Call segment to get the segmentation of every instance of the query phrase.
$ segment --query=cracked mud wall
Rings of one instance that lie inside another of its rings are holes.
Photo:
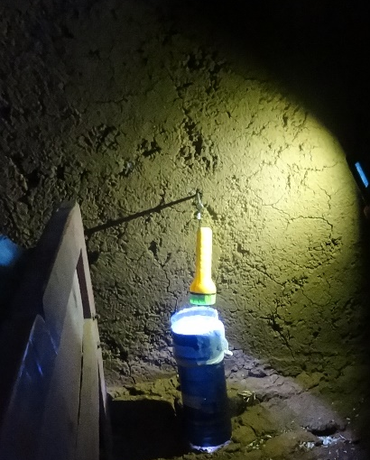
[[[80,204],[86,229],[194,194],[196,188],[202,188],[206,210],[204,221],[214,232],[213,275],[218,288],[217,305],[224,319],[230,343],[264,358],[288,374],[322,372],[332,381],[341,375],[349,379],[353,363],[364,350],[366,290],[364,283],[365,254],[360,225],[361,215],[358,193],[338,141],[323,125],[319,119],[251,59],[239,67],[224,48],[188,33],[166,14],[165,2],[124,1],[34,2],[32,9],[17,3],[1,8],[0,147],[2,170],[0,205],[1,230],[26,247],[34,245],[54,206],[64,199],[76,199]],[[160,361],[160,351],[170,344],[168,325],[171,312],[185,303],[194,268],[196,221],[191,200],[90,235],[87,242],[107,369],[113,379],[139,369],[138,357]]]

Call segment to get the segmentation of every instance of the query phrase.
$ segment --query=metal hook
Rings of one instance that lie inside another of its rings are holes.
[[[196,206],[197,210],[196,217],[199,221],[200,224],[201,216],[201,215],[204,209],[204,206],[201,200],[202,198],[202,194],[201,190],[197,189],[196,194]]]

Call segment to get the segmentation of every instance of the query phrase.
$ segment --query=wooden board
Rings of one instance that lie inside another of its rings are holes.
[[[7,334],[3,331],[2,339],[6,338],[7,348],[1,348],[10,358],[15,359],[16,367],[13,377],[13,384],[10,389],[6,388],[7,400],[3,399],[2,412],[2,419],[0,423],[0,458],[5,460],[12,459],[38,460],[37,452],[40,440],[39,431],[42,421],[49,381],[51,374],[56,354],[48,330],[42,317],[37,315],[35,319],[27,321],[8,322],[6,326]],[[2,367],[1,381],[5,384],[9,375],[7,367]],[[16,346],[20,339],[23,343],[21,348]]]
[[[38,460],[71,460],[75,458],[75,450],[78,428],[78,421],[80,402],[81,361],[83,334],[83,320],[81,299],[78,288],[77,274],[75,274],[73,284],[65,310],[64,322],[61,328],[62,332],[54,367],[48,387],[45,403],[42,423],[39,430],[39,441]]]
[[[98,460],[99,456],[99,386],[98,363],[96,357],[96,349],[95,330],[96,326],[93,319],[86,319],[84,325],[83,350],[80,403],[76,456],[76,460]]]
[[[104,438],[104,447],[110,447],[109,426],[103,364],[99,342],[99,336],[82,222],[78,205],[66,203],[50,219],[35,250],[27,272],[11,306],[12,318],[0,327],[0,460],[79,460],[88,459],[95,460],[99,459],[100,439]],[[110,451],[105,451],[105,458],[110,458]]]

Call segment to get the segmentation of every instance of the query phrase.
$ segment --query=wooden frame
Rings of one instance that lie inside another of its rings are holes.
[[[110,445],[109,424],[103,366],[95,308],[80,210],[78,205],[65,203],[54,213],[30,259],[28,268],[10,309],[11,317],[1,325],[0,334],[0,458],[6,460],[73,460],[98,460],[104,446],[105,458],[109,458]]]

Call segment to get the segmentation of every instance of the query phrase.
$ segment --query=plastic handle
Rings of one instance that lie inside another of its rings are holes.
[[[212,230],[208,227],[199,227],[197,234],[196,257],[196,270],[195,277],[190,287],[190,292],[204,294],[212,294],[216,293],[216,286],[212,279]]]

